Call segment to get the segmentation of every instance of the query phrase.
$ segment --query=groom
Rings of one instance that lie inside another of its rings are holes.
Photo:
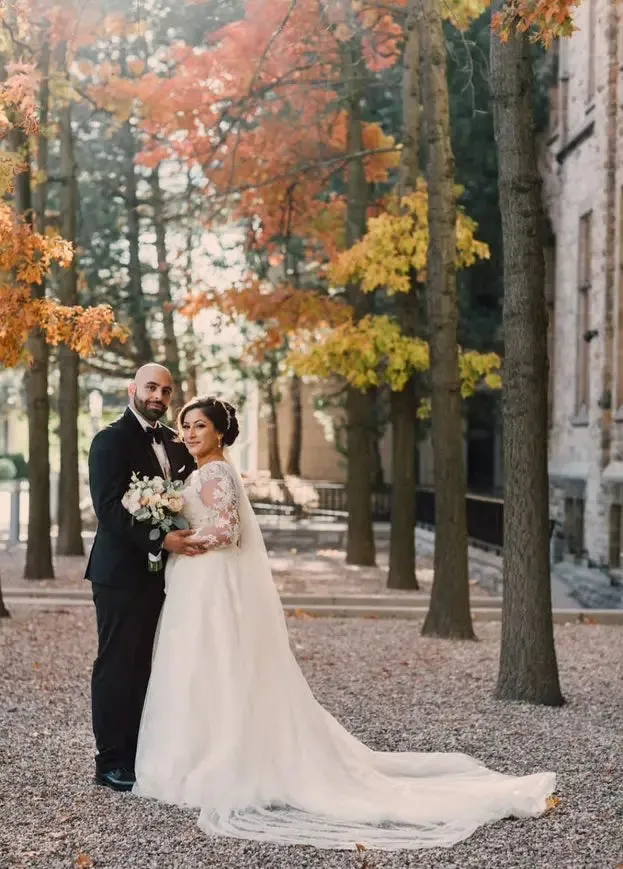
[[[95,436],[89,452],[89,484],[98,525],[86,572],[86,578],[91,581],[97,621],[98,651],[92,674],[92,720],[97,749],[95,778],[98,783],[116,790],[130,790],[134,782],[134,763],[141,714],[150,673],[153,642],[164,595],[164,568],[157,572],[149,572],[148,559],[156,559],[161,551],[165,562],[167,552],[189,555],[198,554],[204,550],[189,541],[190,529],[161,533],[158,540],[150,540],[151,525],[135,521],[120,503],[135,470],[139,475],[166,477],[173,480],[185,480],[194,467],[194,460],[173,430],[159,423],[171,401],[174,385],[169,370],[159,364],[148,364],[139,369],[128,389],[130,400],[124,415]]]

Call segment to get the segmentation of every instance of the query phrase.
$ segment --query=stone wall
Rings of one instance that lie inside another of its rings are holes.
[[[563,521],[565,498],[584,498],[584,548],[595,561],[608,558],[609,513],[614,490],[601,468],[604,385],[605,309],[607,270],[606,236],[608,223],[607,182],[608,111],[617,111],[618,147],[616,175],[616,221],[617,231],[614,294],[615,319],[619,304],[620,280],[620,194],[623,181],[620,144],[623,110],[610,104],[608,86],[608,22],[609,0],[587,0],[577,11],[578,32],[565,42],[559,57],[559,82],[552,92],[555,105],[556,128],[551,130],[544,159],[544,193],[546,208],[555,237],[555,266],[552,398],[552,420],[550,438],[551,515]],[[577,406],[579,290],[578,279],[580,219],[590,211],[592,215],[592,248],[590,290],[590,328],[598,333],[588,344],[589,362],[589,402],[583,409]],[[619,460],[623,446],[623,423],[614,419],[611,461]],[[594,89],[589,88],[591,24],[593,14]],[[613,349],[614,383],[613,402],[617,394],[616,367],[618,334]],[[618,104],[623,91],[619,80]]]

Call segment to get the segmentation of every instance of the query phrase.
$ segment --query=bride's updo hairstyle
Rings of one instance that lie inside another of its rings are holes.
[[[178,427],[181,438],[183,434],[183,425],[185,417],[189,411],[197,409],[212,422],[217,432],[223,436],[223,446],[232,446],[239,434],[239,425],[234,406],[213,396],[202,396],[193,398],[184,405],[178,417]]]

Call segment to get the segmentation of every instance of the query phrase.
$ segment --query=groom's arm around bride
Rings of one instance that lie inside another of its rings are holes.
[[[91,687],[93,727],[97,749],[96,762],[96,781],[118,790],[129,790],[134,780],[134,761],[142,708],[150,672],[153,641],[164,596],[164,570],[149,571],[149,558],[169,552],[196,554],[204,550],[188,539],[191,531],[161,532],[157,540],[150,539],[151,525],[135,521],[121,503],[134,471],[140,476],[160,476],[183,481],[194,468],[194,461],[174,431],[159,422],[170,404],[173,388],[170,372],[164,367],[153,364],[140,368],[129,388],[130,401],[124,415],[95,435],[89,455],[89,484],[98,525],[85,576],[92,584],[98,631],[98,654],[94,664]]]

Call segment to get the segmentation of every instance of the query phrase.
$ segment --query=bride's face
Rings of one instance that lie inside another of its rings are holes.
[[[198,409],[193,409],[186,414],[182,426],[184,442],[191,454],[198,460],[218,450],[219,446],[219,435],[212,422]]]

